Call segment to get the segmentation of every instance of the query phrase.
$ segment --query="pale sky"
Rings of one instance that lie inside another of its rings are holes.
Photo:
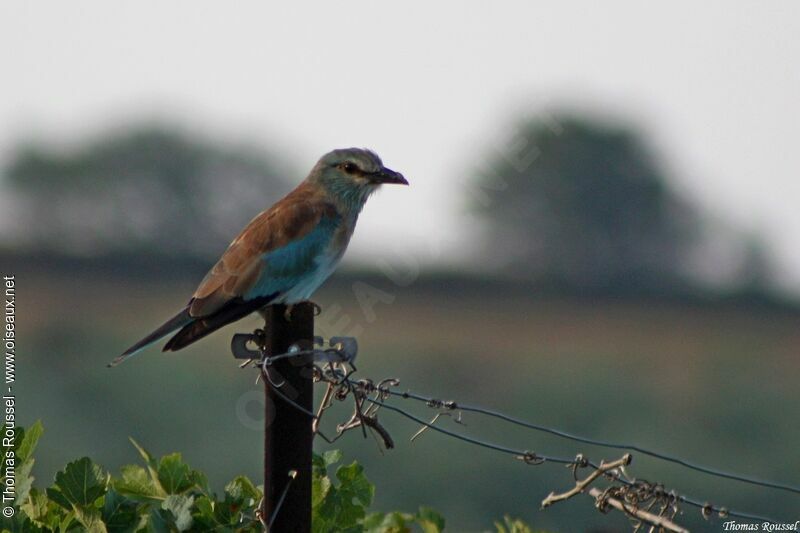
[[[795,2],[671,2],[660,5],[638,2],[569,3],[497,2],[294,2],[277,9],[267,2],[91,2],[3,2],[0,6],[0,51],[3,79],[0,89],[0,158],[18,139],[38,135],[60,141],[76,139],[124,121],[164,116],[211,134],[254,145],[275,146],[298,166],[298,182],[321,154],[335,147],[368,146],[378,151],[387,166],[404,172],[413,186],[384,190],[366,206],[350,254],[363,259],[409,252],[420,261],[455,261],[469,244],[473,226],[463,219],[466,177],[475,163],[502,141],[502,133],[519,111],[569,106],[622,116],[643,126],[684,191],[719,218],[764,235],[778,259],[785,287],[800,293],[800,149],[800,5]]]

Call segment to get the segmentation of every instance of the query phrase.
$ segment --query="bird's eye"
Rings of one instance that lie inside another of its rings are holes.
[[[346,162],[340,165],[341,169],[345,171],[346,173],[351,174],[356,172],[358,168],[354,163],[350,162]]]

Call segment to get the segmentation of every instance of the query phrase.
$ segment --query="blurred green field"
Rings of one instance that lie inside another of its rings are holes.
[[[800,470],[800,397],[797,384],[800,373],[800,312],[719,304],[691,304],[600,299],[564,299],[537,295],[523,286],[421,280],[403,288],[374,276],[361,280],[354,274],[336,277],[315,299],[326,310],[317,322],[319,334],[357,334],[360,345],[358,364],[360,377],[399,377],[402,388],[491,407],[544,424],[602,439],[634,442],[701,463],[795,484]],[[172,284],[116,279],[91,273],[62,275],[17,272],[18,343],[17,400],[22,424],[41,418],[47,428],[37,453],[36,477],[46,481],[70,459],[88,454],[109,470],[138,459],[127,439],[130,435],[157,454],[180,450],[190,464],[207,472],[217,488],[241,472],[259,480],[261,467],[260,392],[253,370],[240,370],[227,349],[233,331],[249,331],[259,323],[252,317],[177,354],[164,355],[154,349],[113,370],[105,367],[106,362],[170,315],[185,301],[196,280]],[[397,443],[397,449],[382,453],[375,442],[353,431],[336,443],[348,459],[361,461],[377,486],[376,509],[414,509],[424,503],[444,513],[451,531],[482,531],[504,514],[522,517],[537,527],[558,531],[617,531],[629,528],[624,516],[599,514],[585,495],[540,512],[539,503],[550,491],[568,488],[570,473],[558,465],[527,466],[511,458],[427,433],[410,444],[409,439],[419,428],[387,411],[381,417]],[[800,518],[800,496],[710,478],[636,455],[630,473],[715,503],[793,521]],[[580,451],[596,460],[618,457],[616,452],[576,444],[465,414],[463,429],[445,418],[441,423],[493,441],[546,454],[571,456]],[[353,284],[366,282],[382,300],[366,310],[355,298]],[[705,525],[695,509],[686,508],[678,521],[698,530],[720,530],[720,524]],[[329,432],[349,414],[342,407],[324,423]],[[404,404],[423,417],[433,415],[420,405]]]

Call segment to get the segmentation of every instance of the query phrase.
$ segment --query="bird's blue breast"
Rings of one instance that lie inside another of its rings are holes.
[[[249,299],[265,295],[279,293],[276,303],[294,303],[308,299],[315,290],[328,278],[335,268],[344,250],[337,250],[335,245],[337,230],[339,232],[342,218],[338,217],[322,217],[314,229],[301,238],[262,255],[263,268],[257,282],[244,296]]]

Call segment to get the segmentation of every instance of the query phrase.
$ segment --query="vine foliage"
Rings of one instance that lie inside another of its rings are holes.
[[[179,452],[157,458],[131,438],[132,443],[141,457],[141,463],[123,466],[118,475],[112,475],[86,456],[71,462],[56,474],[52,485],[43,489],[33,486],[33,453],[43,432],[42,424],[38,422],[26,429],[17,427],[13,451],[16,457],[14,484],[16,489],[15,516],[3,519],[3,532],[142,532],[207,531],[247,533],[264,531],[256,513],[263,489],[244,476],[234,477],[219,494],[211,490],[205,475],[184,462]],[[367,511],[373,501],[375,486],[369,481],[359,463],[342,464],[342,453],[334,450],[313,457],[312,506],[314,533],[337,531],[349,533],[408,532],[439,533],[444,530],[445,520],[436,511],[423,507],[416,513],[391,512],[385,513]]]

